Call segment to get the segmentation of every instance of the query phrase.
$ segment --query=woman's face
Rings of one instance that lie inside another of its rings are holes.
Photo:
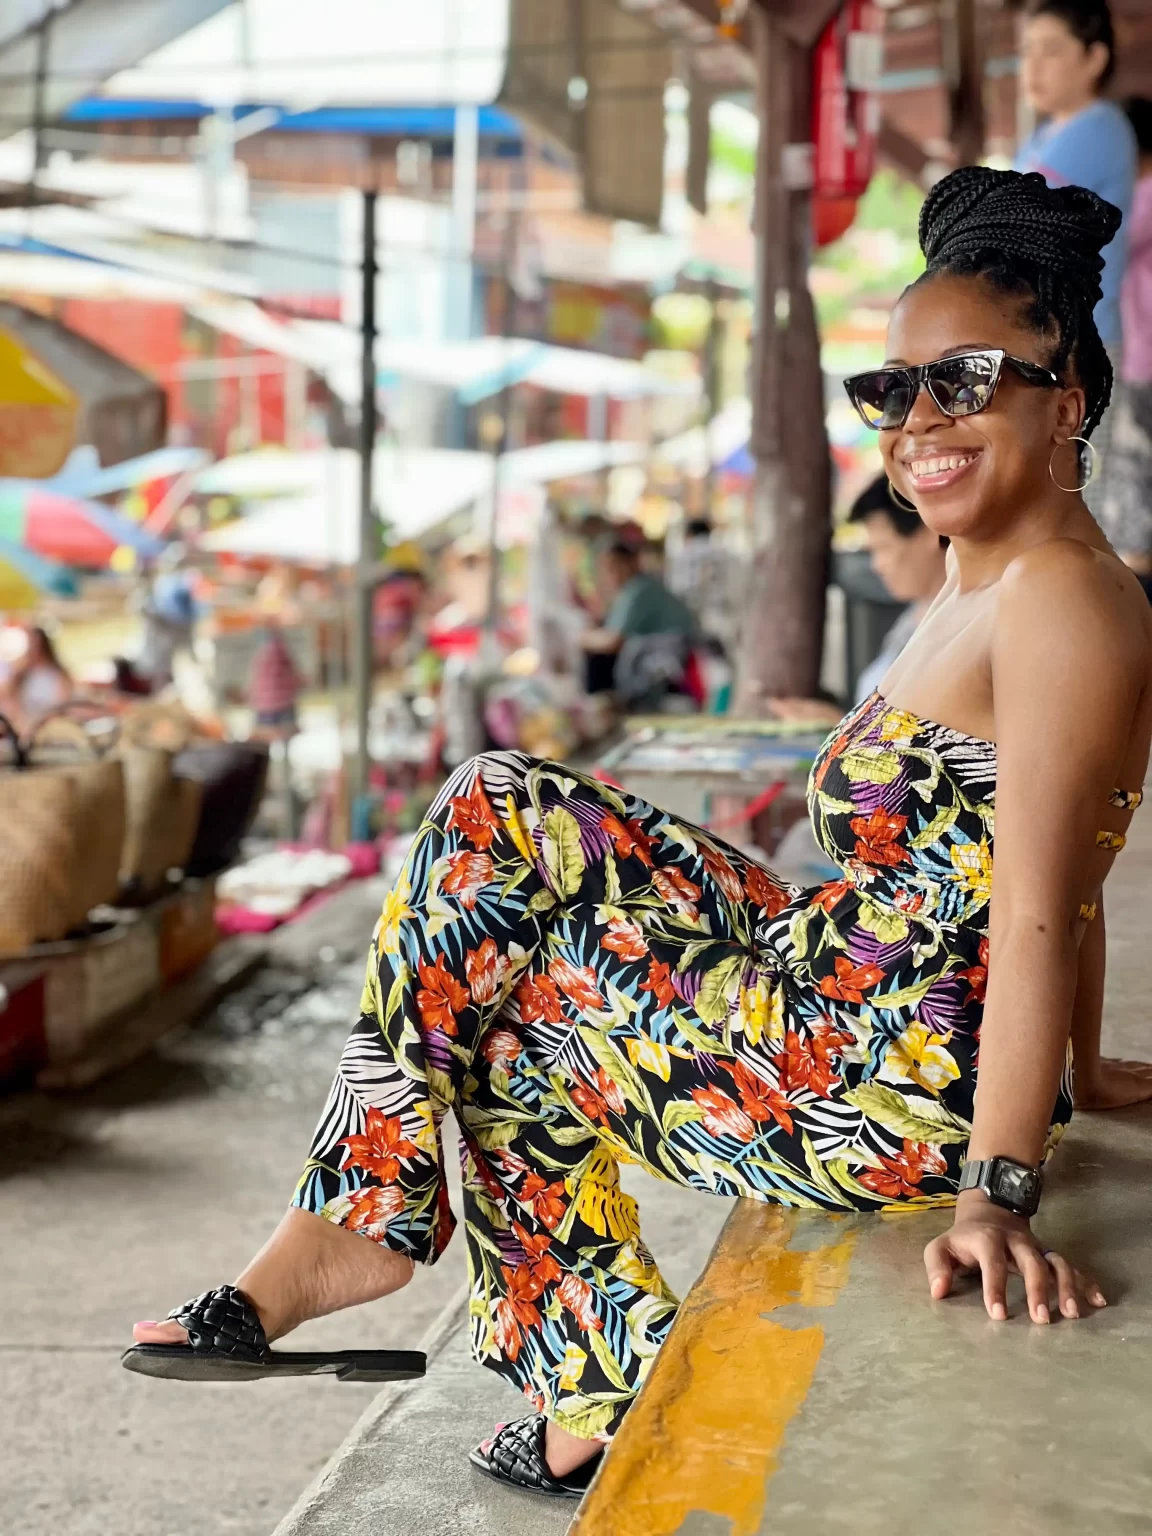
[[[879,433],[886,472],[896,489],[915,504],[927,527],[948,538],[979,538],[1002,531],[1008,522],[1047,495],[1052,489],[1048,471],[1054,447],[1078,431],[1085,412],[1082,389],[1042,388],[1028,384],[1006,364],[989,407],[973,415],[955,419],[943,413],[923,386],[903,427]],[[1047,367],[1053,344],[1021,323],[1021,302],[1001,294],[980,279],[942,275],[909,289],[894,309],[888,332],[888,364],[923,364],[958,352],[996,348]],[[1069,463],[1056,465],[1067,484],[1074,472],[1074,449],[1063,450]]]
[[[1028,20],[1023,27],[1020,55],[1020,87],[1027,104],[1041,117],[1071,115],[1089,104],[1098,93],[1101,76],[1108,62],[1108,49],[1098,42],[1086,48],[1060,17],[1044,13]]]

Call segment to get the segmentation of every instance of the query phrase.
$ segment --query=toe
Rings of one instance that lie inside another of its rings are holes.
[[[188,1338],[187,1331],[178,1323],[168,1321],[160,1323],[137,1323],[132,1330],[135,1343],[154,1344],[186,1344]]]

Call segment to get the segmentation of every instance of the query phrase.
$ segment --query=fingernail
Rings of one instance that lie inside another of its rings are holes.
[[[1050,1323],[1050,1316],[1048,1308],[1042,1305],[1037,1307],[1035,1315],[1036,1322],[1046,1324]]]
[[[159,1326],[155,1320],[142,1320],[136,1325],[143,1327],[154,1327]]]
[[[1102,1308],[1108,1304],[1103,1294],[1096,1292],[1092,1299],[1095,1305]]]
[[[996,1302],[993,1307],[992,1314],[993,1320],[1000,1321],[1005,1321],[1007,1317],[1005,1305]]]
[[[1071,1301],[1064,1307],[1065,1315],[1070,1318],[1078,1318],[1079,1314],[1078,1305],[1073,1301]]]

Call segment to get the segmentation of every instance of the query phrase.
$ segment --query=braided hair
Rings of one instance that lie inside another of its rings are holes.
[[[1101,419],[1112,395],[1113,368],[1092,316],[1101,295],[1102,251],[1120,229],[1121,211],[1087,189],[1075,186],[1049,188],[1041,175],[971,166],[956,170],[934,185],[919,214],[919,241],[928,266],[919,283],[941,274],[980,277],[1000,292],[1023,300],[1025,323],[1041,335],[1056,337],[1047,365],[1064,381],[1075,379],[1085,390],[1087,411],[1081,434],[1088,438]]]

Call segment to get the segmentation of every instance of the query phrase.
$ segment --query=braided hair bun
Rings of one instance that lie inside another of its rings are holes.
[[[1075,186],[1050,188],[1041,175],[976,167],[959,168],[936,184],[925,200],[919,220],[919,241],[927,262],[926,279],[939,274],[983,277],[998,290],[1026,301],[1026,322],[1039,333],[1057,335],[1049,366],[1062,378],[1070,371],[1085,389],[1088,411],[1082,434],[1089,437],[1105,411],[1112,392],[1112,366],[1092,314],[1101,296],[1102,250],[1115,236],[1123,219],[1118,209],[1087,189]]]

